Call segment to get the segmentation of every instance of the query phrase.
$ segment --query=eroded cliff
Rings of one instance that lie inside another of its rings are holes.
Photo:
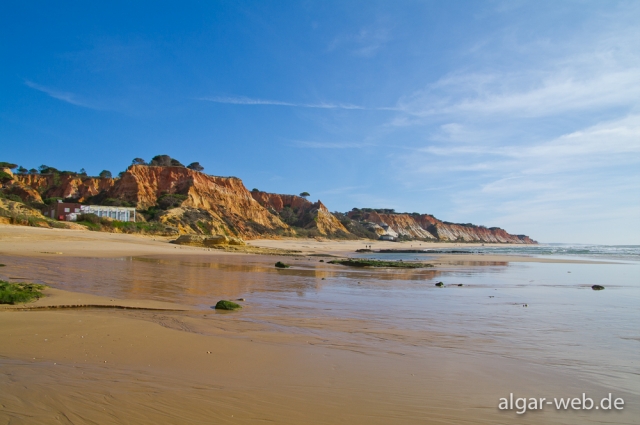
[[[174,228],[169,230],[185,234],[220,234],[248,239],[261,237],[302,235],[346,238],[369,237],[389,235],[403,239],[417,239],[431,241],[489,242],[527,244],[536,242],[523,235],[512,235],[502,229],[444,222],[426,214],[401,214],[373,211],[355,210],[347,214],[338,213],[339,219],[319,201],[313,203],[300,196],[268,193],[255,190],[250,193],[239,178],[213,176],[181,166],[164,166],[132,165],[118,178],[102,178],[82,176],[66,172],[47,174],[25,174],[13,175],[10,170],[5,170],[13,179],[4,183],[3,193],[18,196],[24,201],[33,205],[40,204],[49,198],[73,199],[79,202],[99,203],[113,205],[135,206],[141,216]]]
[[[374,211],[370,212],[352,211],[347,215],[369,222],[374,223],[383,228],[387,227],[402,238],[452,242],[456,241],[461,242],[511,243],[518,244],[533,244],[538,243],[525,235],[513,235],[500,228],[494,227],[490,228],[468,224],[460,224],[444,222],[428,214],[393,214],[379,213]]]
[[[269,193],[255,190],[251,192],[252,197],[261,205],[275,213],[283,216],[288,220],[289,224],[297,225],[306,229],[315,229],[319,235],[332,237],[355,238],[342,224],[325,206],[320,200],[313,203],[302,197],[294,195],[290,195]],[[288,215],[283,213],[288,208],[290,212]]]

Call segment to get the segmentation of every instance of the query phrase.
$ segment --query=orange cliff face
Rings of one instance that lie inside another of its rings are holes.
[[[254,238],[262,235],[288,230],[288,226],[253,199],[251,195],[240,179],[232,177],[216,177],[182,167],[163,167],[136,165],[130,167],[108,193],[108,197],[125,200],[136,204],[138,209],[145,209],[155,205],[160,197],[165,194],[179,194],[188,196],[180,208],[168,215],[169,225],[174,217],[189,215],[188,210],[196,210],[204,214],[205,228],[209,228],[215,233],[217,231],[246,238]],[[199,226],[178,226],[182,233],[198,232]]]
[[[161,167],[136,165],[131,167],[118,178],[105,178],[83,177],[64,174],[50,175],[20,175],[14,176],[13,190],[19,191],[26,196],[22,199],[40,202],[44,199],[52,197],[74,198],[83,203],[92,196],[101,195],[105,198],[114,198],[132,203],[140,210],[145,210],[157,204],[158,198],[166,194],[175,194],[186,195],[186,199],[180,207],[161,213],[159,218],[161,222],[178,228],[181,233],[218,233],[247,238],[252,238],[289,231],[289,227],[276,216],[255,201],[240,179],[210,176],[184,167]],[[25,199],[29,194],[32,199]]]
[[[41,202],[43,199],[56,197],[65,198],[74,198],[81,202],[104,191],[108,191],[114,186],[116,179],[110,178],[86,177],[68,174],[47,174],[43,175],[37,174],[28,174],[24,175],[16,174],[14,178],[15,187],[13,191],[24,191],[25,195],[17,194],[26,200]]]
[[[527,244],[536,244],[537,242],[524,235],[513,235],[500,228],[488,228],[480,226],[446,223],[430,215],[424,214],[420,215],[414,214],[386,214],[374,212],[363,213],[362,218],[367,221],[372,222],[381,226],[388,225],[390,229],[402,236],[418,239],[453,242],[457,241],[466,242],[504,243]],[[348,214],[352,216],[353,212]]]
[[[313,203],[302,197],[294,195],[276,194],[257,191],[252,191],[251,195],[258,203],[279,213],[286,207],[291,208],[300,219],[307,214],[313,215],[313,220],[308,223],[304,228],[316,228],[319,234],[326,236],[354,237],[342,224],[320,201]]]

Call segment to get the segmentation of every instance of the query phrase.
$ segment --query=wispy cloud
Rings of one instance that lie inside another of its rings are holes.
[[[374,146],[374,143],[362,142],[325,142],[303,141],[293,141],[292,146],[303,148],[322,149],[354,149],[372,146]]]
[[[590,170],[640,163],[640,115],[634,114],[622,118],[600,123],[587,128],[572,132],[542,141],[521,146],[509,144],[498,146],[480,143],[466,144],[453,144],[441,143],[411,150],[409,154],[397,155],[403,173],[413,175],[422,174],[429,175],[456,172],[493,172],[503,174],[516,173],[520,176],[535,175],[539,178],[545,178],[562,173]],[[514,180],[511,174],[508,180]],[[416,177],[406,177],[412,179]]]
[[[328,109],[366,110],[367,108],[358,105],[337,103],[327,103],[323,102],[319,103],[301,103],[262,99],[252,98],[242,96],[236,97],[202,97],[197,99],[200,100],[218,103],[244,105],[266,105],[281,106],[307,108]]]
[[[227,97],[219,96],[214,96],[210,97],[204,97],[196,98],[196,100],[206,101],[225,104],[248,105],[266,105],[303,108],[326,109],[360,110],[395,111],[399,109],[395,107],[367,107],[353,104],[343,103],[320,102],[316,103],[292,102],[276,100],[253,98],[242,96],[231,96]]]
[[[640,66],[626,69],[613,71],[604,71],[599,75],[583,76],[576,75],[568,71],[555,73],[537,82],[534,76],[512,75],[505,74],[452,76],[447,77],[422,90],[400,100],[396,109],[403,111],[412,116],[426,117],[431,116],[462,115],[469,117],[506,117],[541,117],[568,112],[636,104],[640,95]],[[397,125],[407,125],[408,119],[398,119]],[[459,92],[466,87],[465,92]]]
[[[53,98],[54,98],[73,105],[93,109],[102,109],[98,107],[78,98],[78,96],[72,93],[68,92],[61,91],[38,84],[28,80],[25,80],[24,84],[33,89],[37,90],[46,94]]]

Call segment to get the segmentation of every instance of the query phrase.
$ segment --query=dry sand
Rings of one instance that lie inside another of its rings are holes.
[[[305,335],[252,329],[242,324],[242,315],[234,312],[205,311],[169,303],[118,299],[47,289],[47,297],[27,306],[44,308],[27,311],[11,308],[0,309],[0,423],[23,424],[197,424],[201,423],[242,424],[417,424],[600,423],[616,417],[576,412],[562,415],[553,413],[519,415],[497,411],[497,397],[513,392],[524,394],[578,394],[586,388],[605,390],[537,365],[477,354],[479,350],[466,353],[436,346],[421,354],[337,349],[322,343],[323,334]],[[213,255],[204,249],[172,246],[165,239],[68,230],[56,230],[0,225],[0,254],[14,256],[68,256],[111,257],[127,255]],[[250,242],[257,245],[336,255],[343,255],[363,246],[365,242],[329,242],[280,240]],[[374,249],[398,244],[372,242]],[[503,256],[496,262],[514,260]],[[219,256],[240,255],[215,252]]]
[[[57,255],[77,257],[95,257],[99,258],[128,256],[173,255],[181,254],[210,256],[212,249],[168,244],[174,237],[163,237],[96,232],[84,230],[54,229],[4,225],[0,224],[0,254],[24,256],[53,256]],[[421,249],[425,248],[447,250],[452,250],[483,245],[488,246],[505,246],[498,244],[474,244],[372,241],[345,241],[287,238],[281,239],[263,239],[247,241],[248,245],[260,247],[299,251],[301,257],[314,254],[322,254],[338,256],[349,256],[357,250],[370,246],[373,250],[386,249]],[[462,261],[568,263],[587,263],[581,260],[561,260],[549,258],[538,258],[529,256],[499,255],[491,255],[439,254],[437,262],[442,265],[450,264],[457,265]],[[216,250],[216,255],[234,254]]]

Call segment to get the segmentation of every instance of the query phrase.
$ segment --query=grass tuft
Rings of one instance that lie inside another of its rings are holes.
[[[235,310],[243,308],[238,304],[230,301],[225,300],[221,300],[219,301],[218,301],[215,307],[215,309],[226,310]]]

